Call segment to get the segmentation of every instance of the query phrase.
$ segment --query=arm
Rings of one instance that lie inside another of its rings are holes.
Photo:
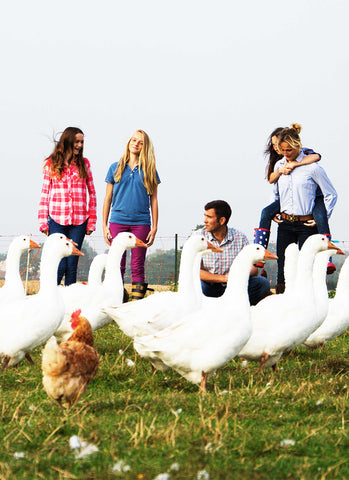
[[[156,233],[157,233],[158,219],[158,205],[157,190],[157,186],[153,193],[150,197],[151,215],[152,217],[152,227],[146,239],[148,247],[152,245],[154,241]]]
[[[322,167],[316,166],[314,171],[313,176],[314,181],[318,184],[322,192],[324,197],[324,201],[327,213],[329,219],[332,213],[332,212],[337,200],[337,193],[333,185],[329,179],[325,171]]]
[[[280,169],[279,169],[276,171],[271,173],[268,179],[269,183],[272,184],[276,183],[281,175]]]
[[[301,162],[294,161],[290,162],[289,161],[287,165],[289,170],[288,174],[289,173],[295,168],[304,165],[308,165],[312,163],[320,161],[321,157],[320,155],[316,153],[312,153],[305,156],[303,158],[301,161]]]
[[[286,174],[290,173],[291,170],[288,167],[289,163],[282,165],[275,169],[274,172],[271,173],[268,179],[269,183],[271,184],[275,184],[278,180],[282,174]]]
[[[203,269],[200,269],[200,280],[207,281],[205,282],[220,283],[227,283],[228,279],[228,274],[220,275],[222,274],[215,274]]]
[[[215,274],[201,268],[200,271],[200,280],[213,283],[227,283],[228,279],[228,274]],[[254,276],[258,275],[258,268],[254,266],[253,265],[250,272],[250,276]]]
[[[97,205],[96,200],[96,194],[93,179],[92,172],[90,167],[90,163],[86,160],[87,171],[88,169],[88,174],[86,182],[89,195],[89,202],[88,215],[89,215],[86,234],[89,235],[95,230],[96,226],[97,217],[96,208]]]
[[[304,165],[308,165],[312,163],[320,161],[321,155],[317,153],[310,149],[306,149],[302,151],[305,155],[300,162],[296,161],[287,162],[287,163],[275,169],[275,171],[271,173],[268,179],[269,183],[276,183],[282,174],[287,175],[295,168]]]
[[[108,221],[110,210],[112,200],[113,190],[113,184],[107,183],[106,192],[103,205],[102,221],[103,227],[103,233],[105,241],[108,245],[111,245],[111,234],[108,225]]]
[[[44,169],[44,175],[42,188],[39,207],[38,216],[39,223],[40,227],[40,231],[47,235],[49,234],[48,218],[49,214],[49,199],[51,188],[51,180],[47,166]]]

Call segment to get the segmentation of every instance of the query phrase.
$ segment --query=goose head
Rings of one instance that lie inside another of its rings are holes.
[[[55,233],[48,236],[44,244],[43,251],[43,256],[47,251],[54,252],[59,257],[66,257],[72,255],[81,256],[85,256],[81,251],[77,249],[75,242],[67,238],[64,234],[59,233]]]
[[[223,251],[221,248],[216,246],[211,243],[202,235],[192,234],[185,243],[183,247],[183,254],[187,251],[191,253],[189,254],[199,253],[203,254],[213,252],[217,253]]]
[[[267,250],[260,244],[249,244],[244,247],[233,262],[234,263],[238,257],[242,258],[246,258],[246,262],[248,259],[248,263],[252,262],[254,264],[264,260],[276,260],[278,257]]]
[[[116,249],[121,250],[125,250],[137,247],[140,247],[147,248],[147,245],[133,234],[129,232],[120,232],[113,240],[110,249],[112,251]]]
[[[338,253],[343,253],[341,249],[337,247],[330,241],[328,239],[325,235],[319,234],[314,234],[307,238],[302,247],[300,252],[303,252],[303,256],[312,253],[314,254],[323,251],[330,249],[334,249]]]
[[[9,250],[11,249],[19,250],[17,251],[23,252],[30,249],[40,248],[41,247],[37,243],[32,240],[30,235],[21,235],[15,238],[14,238],[10,245]]]

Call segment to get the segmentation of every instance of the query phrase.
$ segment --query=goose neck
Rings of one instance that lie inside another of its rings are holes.
[[[5,279],[5,283],[7,283],[13,279],[18,278],[20,278],[19,270],[20,266],[20,253],[16,254],[16,252],[12,251],[11,246],[9,248],[8,254],[6,258],[6,266]]]
[[[183,249],[178,280],[178,293],[182,294],[188,292],[188,291],[192,293],[194,286],[194,280],[195,276],[199,276],[200,268],[201,256],[199,253],[195,255],[193,253]]]
[[[230,268],[227,285],[224,295],[226,295],[230,298],[240,298],[241,296],[248,295],[247,290],[251,267],[251,262],[249,261],[241,255],[238,255],[234,260]]]
[[[42,255],[40,266],[40,291],[44,291],[49,290],[53,288],[57,289],[57,274],[59,263],[62,257],[57,251],[43,250]]]
[[[296,288],[297,292],[303,296],[307,296],[310,289],[313,290],[313,269],[315,257],[315,252],[314,254],[302,249],[300,252],[297,265]]]
[[[105,270],[105,276],[103,284],[109,284],[115,282],[122,281],[120,266],[122,256],[124,253],[126,251],[119,246],[114,249],[111,248],[108,254]]]

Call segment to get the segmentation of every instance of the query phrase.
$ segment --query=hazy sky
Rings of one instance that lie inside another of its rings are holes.
[[[102,234],[101,214],[105,188],[104,178],[110,164],[120,158],[130,135],[139,127],[148,132],[154,144],[161,183],[159,190],[160,221],[158,235],[188,234],[194,226],[203,221],[203,204],[218,197],[227,200],[234,210],[230,224],[252,237],[253,227],[258,225],[260,211],[270,200],[272,188],[264,179],[265,161],[263,153],[268,135],[276,127],[298,122],[304,127],[301,134],[303,145],[323,154],[321,162],[338,192],[338,201],[330,222],[334,239],[349,240],[346,218],[349,200],[347,151],[345,147],[348,129],[348,31],[349,5],[347,0],[244,0],[178,0],[174,2],[163,0],[98,0],[15,0],[1,3],[0,16],[1,71],[0,80],[1,131],[0,154],[2,169],[0,194],[1,216],[1,235],[38,233],[37,211],[42,181],[42,162],[53,150],[53,136],[68,126],[79,126],[85,133],[85,155],[91,162],[97,192],[98,212],[97,236]]]

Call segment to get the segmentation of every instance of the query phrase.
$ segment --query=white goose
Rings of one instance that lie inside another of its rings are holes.
[[[343,264],[339,274],[336,291],[336,295],[333,299],[329,299],[328,312],[324,321],[317,330],[314,331],[306,340],[304,344],[309,347],[316,347],[323,345],[337,337],[346,331],[349,326],[349,304],[348,300],[349,286],[349,256]]]
[[[212,302],[206,303],[198,310],[186,316],[178,322],[154,335],[149,335],[142,337],[136,337],[134,343],[135,348],[140,355],[148,359],[157,366],[156,362],[159,361],[175,370],[192,383],[200,383],[201,390],[205,390],[208,376],[238,354],[251,335],[250,306],[247,288],[251,268],[253,264],[269,258],[276,260],[276,256],[267,251],[260,245],[253,244],[245,246],[235,259],[230,269],[226,291],[223,295]]]
[[[38,244],[31,240],[30,235],[21,235],[13,239],[8,249],[6,260],[6,269],[4,286],[0,290],[0,304],[11,302],[25,297],[25,294],[19,270],[21,254],[26,251],[32,248],[41,248]]]
[[[0,305],[0,357],[3,357],[3,369],[18,364],[25,356],[31,361],[29,352],[35,348],[45,343],[52,335],[62,321],[64,314],[64,304],[57,286],[57,271],[60,260],[64,257],[71,255],[84,255],[62,234],[57,233],[49,236],[44,243],[40,266],[40,288],[39,293],[4,305]]]
[[[102,283],[102,275],[107,263],[108,254],[104,253],[102,254],[96,255],[93,259],[90,266],[88,277],[88,283],[90,286],[95,285],[101,285]]]
[[[260,301],[251,311],[253,329],[251,337],[239,354],[240,356],[249,360],[260,360],[259,371],[268,366],[274,367],[284,352],[291,350],[300,344],[320,325],[321,321],[318,317],[316,309],[316,299],[313,286],[313,267],[316,254],[329,248],[337,248],[322,235],[316,234],[307,239],[299,253],[297,268],[296,281],[294,288],[289,294],[272,296]],[[280,297],[285,300],[280,302]]]
[[[316,301],[316,308],[319,321],[322,324],[326,317],[328,313],[329,303],[327,283],[327,267],[329,259],[332,255],[339,254],[345,254],[340,250],[337,251],[333,249],[328,250],[323,252],[320,252],[316,255],[314,264],[313,273],[313,282]]]
[[[282,295],[289,294],[294,291],[296,283],[297,266],[298,262],[299,250],[297,243],[293,243],[288,245],[285,251],[284,276],[285,274],[285,293],[277,296],[283,299]]]
[[[115,237],[109,250],[105,270],[105,277],[103,283],[99,285],[73,284],[66,287],[62,287],[62,294],[65,304],[65,314],[63,322],[55,333],[56,338],[60,341],[64,341],[71,335],[72,331],[70,320],[72,313],[78,309],[81,309],[81,315],[88,319],[91,325],[93,331],[103,327],[114,320],[102,310],[102,306],[114,305],[118,305],[122,303],[124,290],[120,266],[122,256],[126,250],[136,247],[142,247],[146,248],[146,244],[140,240],[134,235],[128,232],[122,232]]]
[[[222,250],[208,242],[203,235],[193,234],[185,243],[183,247],[181,258],[178,286],[178,292],[157,292],[137,302],[132,302],[116,307],[109,306],[102,309],[113,318],[123,332],[127,335],[133,338],[137,335],[144,335],[167,327],[201,306],[202,298],[202,294],[197,291],[197,279],[199,279],[200,263],[202,254],[209,250],[217,252],[221,252]]]

